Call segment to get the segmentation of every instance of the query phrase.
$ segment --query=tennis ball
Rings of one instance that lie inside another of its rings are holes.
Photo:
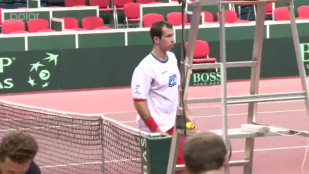
[[[186,124],[186,128],[189,130],[191,130],[195,129],[195,124],[192,122],[187,122]]]

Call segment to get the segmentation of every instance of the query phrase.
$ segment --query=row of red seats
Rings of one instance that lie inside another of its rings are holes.
[[[149,27],[155,22],[160,20],[164,20],[164,16],[161,14],[155,13],[151,13],[149,14],[145,14],[143,17],[143,26],[145,27]],[[290,20],[290,15],[288,9],[288,7],[276,7],[274,11],[275,21],[288,20]],[[225,17],[226,23],[237,23],[250,22],[247,20],[239,20],[238,16],[236,12],[231,10],[226,10],[225,13]],[[174,26],[178,26],[182,24],[182,16],[181,12],[172,12],[167,14],[167,21],[173,24]],[[304,5],[306,6],[301,6],[297,9],[298,13],[298,17],[295,19],[309,19],[309,5]],[[207,11],[202,11],[203,14],[204,12],[204,22],[215,22],[212,13]],[[185,15],[185,23],[189,25],[188,17],[189,16]],[[218,22],[220,18],[220,15],[217,11],[217,16]]]
[[[125,4],[134,2],[142,4],[154,3],[158,3],[157,2],[156,0],[113,0],[113,5],[119,9],[116,10],[121,10],[121,8],[123,8]],[[100,9],[107,9],[111,7],[110,4],[110,0],[89,0],[89,5],[92,6],[99,6]],[[81,6],[86,6],[86,0],[65,0],[65,5],[66,7]]]
[[[290,16],[289,12],[288,7],[279,7],[275,8],[274,12],[275,20],[278,21],[286,20],[290,20]],[[309,19],[309,5],[304,5],[306,6],[302,6],[298,7],[297,11],[298,15],[297,19]]]
[[[2,25],[2,30],[3,34],[18,33],[26,33],[25,24],[23,21],[19,20],[5,20]],[[30,32],[50,32],[55,31],[50,29],[50,25],[48,20],[44,19],[37,19],[35,20],[29,20],[27,23],[29,33]]]
[[[50,30],[50,25],[48,20],[47,19],[39,18],[40,19],[30,20],[27,23],[28,31],[26,31],[25,23],[23,21],[19,20],[5,20],[3,23],[2,30],[3,34],[24,33],[31,32],[29,33],[40,32],[51,32],[56,31],[51,29]],[[79,30],[90,30],[107,29],[111,29],[108,27],[104,26],[104,22],[103,22],[102,18],[95,16],[87,16],[82,19],[82,28],[79,27],[78,20],[72,17],[63,17],[64,21],[64,25],[66,29]]]
[[[104,22],[102,18],[94,16],[84,17],[82,24],[83,24],[82,28],[79,27],[77,19],[70,17],[64,17],[65,25],[66,29],[80,30],[87,29],[85,30],[102,29],[108,29],[108,27],[104,26]],[[129,23],[130,22],[140,22],[139,17],[140,13],[139,12],[139,3],[127,3],[125,7],[125,15]],[[54,31],[49,28],[49,22],[42,19],[32,20],[28,21],[28,32],[49,31]],[[25,27],[20,21],[6,21],[3,31],[6,34],[14,32],[23,32]],[[149,27],[155,22],[160,20],[164,20],[164,16],[161,14],[155,13],[151,13],[143,16],[143,27]],[[290,20],[289,12],[287,7],[279,7],[274,10],[275,21],[284,20]],[[175,26],[181,25],[182,21],[182,14],[179,12],[172,12],[167,14],[167,20]],[[249,22],[245,20],[239,20],[236,12],[230,10],[226,10],[225,13],[226,19],[226,23]],[[309,6],[302,6],[298,8],[298,19],[309,19]],[[212,13],[207,11],[203,11],[205,18],[205,22],[214,22]],[[188,17],[186,14],[185,18],[185,22],[189,25]],[[219,13],[217,13],[217,19],[221,19]],[[18,26],[14,30],[12,26]],[[40,23],[41,27],[37,27]]]
[[[149,27],[155,22],[160,20],[164,20],[164,16],[161,14],[155,13],[151,13],[149,14],[145,14],[143,17],[143,26],[145,27]],[[175,26],[179,26],[182,25],[182,13],[180,12],[171,12],[167,14],[167,21],[171,23]],[[238,20],[238,17],[236,12],[231,10],[226,10],[225,13],[226,19],[226,23],[231,23],[250,22],[247,20]],[[204,22],[215,22],[213,16],[211,12],[205,11],[201,11],[203,12],[205,17]],[[187,15],[185,15],[185,22],[186,24],[190,24]],[[217,19],[220,19],[220,15],[221,14],[217,13]]]

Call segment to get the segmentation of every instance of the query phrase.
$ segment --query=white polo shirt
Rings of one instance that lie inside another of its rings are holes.
[[[178,103],[178,87],[180,84],[180,75],[179,70],[177,64],[177,60],[173,52],[167,52],[167,61],[162,61],[157,58],[151,53],[143,59],[135,69],[132,77],[131,88],[134,100],[146,100],[151,114],[153,118],[156,122],[162,131],[166,131],[173,127],[175,123],[176,112]],[[151,132],[142,119],[138,115],[137,119],[140,130]]]

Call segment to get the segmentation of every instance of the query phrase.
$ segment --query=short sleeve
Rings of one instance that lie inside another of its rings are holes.
[[[139,67],[138,67],[136,68],[135,69],[132,78],[131,84],[131,88],[133,97],[134,100],[145,99],[147,99],[149,94],[150,86],[151,86],[152,78],[150,74]]]

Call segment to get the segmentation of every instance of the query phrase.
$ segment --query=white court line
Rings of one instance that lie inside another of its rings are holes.
[[[102,161],[94,161],[90,162],[78,163],[62,164],[51,165],[47,166],[48,165],[44,166],[40,166],[40,168],[48,168],[63,167],[74,166],[85,165],[89,165],[102,164]],[[135,161],[139,161],[142,159],[138,158],[134,158],[132,159],[125,159],[115,160],[105,161],[105,163],[115,163],[122,162]]]
[[[279,113],[294,112],[301,112],[306,111],[305,109],[301,109],[299,110],[289,110],[273,111],[257,112],[257,114],[275,114]],[[222,115],[208,115],[206,116],[193,116],[193,118],[209,118],[218,117],[222,117]],[[229,114],[229,117],[234,116],[243,116],[249,114],[247,113],[235,113],[233,114]],[[135,118],[134,120],[124,121],[120,121],[118,122],[125,123],[129,123],[136,122]]]
[[[292,102],[294,103],[298,102],[302,102],[302,100],[295,100],[291,101],[292,100],[288,101],[279,101],[269,102],[265,102],[259,103],[259,105],[268,104],[268,105],[271,104],[275,104],[288,103]],[[220,105],[212,105],[210,106],[197,106],[189,107],[189,109],[196,109],[213,108],[219,108],[222,106]],[[121,114],[132,113],[136,113],[136,111],[135,110],[131,111],[133,110],[129,111],[125,111],[117,112],[107,112],[102,114]],[[229,107],[238,106],[244,106],[248,104],[238,104],[236,105],[229,105]]]
[[[285,150],[300,149],[304,149],[308,147],[309,147],[309,146],[293,146],[289,147],[286,147],[272,148],[256,149],[253,150],[256,152],[271,151],[276,151]],[[236,151],[232,151],[232,153],[243,153],[246,151],[244,150],[240,150]]]

